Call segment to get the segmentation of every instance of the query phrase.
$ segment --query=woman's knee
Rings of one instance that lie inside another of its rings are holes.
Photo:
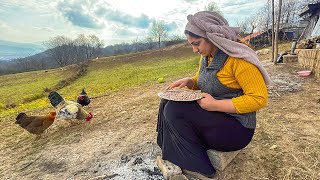
[[[168,101],[165,106],[164,109],[164,113],[166,117],[174,117],[180,110],[180,106],[178,102],[172,101]]]
[[[182,121],[184,121],[184,123],[187,119],[187,113],[189,108],[188,107],[189,105],[183,102],[172,101],[168,101],[164,109],[164,113],[165,119],[168,123],[172,124],[173,123],[179,123]]]

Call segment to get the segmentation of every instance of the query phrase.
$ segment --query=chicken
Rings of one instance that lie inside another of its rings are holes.
[[[77,103],[82,104],[80,105],[85,106],[89,105],[90,101],[90,99],[85,91],[85,89],[83,88],[81,93],[78,97],[77,99]]]
[[[21,127],[25,129],[29,132],[33,134],[39,135],[43,133],[46,129],[52,125],[55,119],[56,113],[57,112],[50,112],[48,115],[44,116],[29,116],[25,114],[27,113],[18,113],[20,114],[16,117],[16,121],[15,123],[20,125]]]
[[[68,120],[75,119],[82,120],[86,119],[85,120],[89,122],[93,117],[93,115],[90,111],[89,113],[85,111],[79,103],[72,101],[68,101],[63,99],[57,92],[53,91],[52,93],[51,91],[48,97],[53,107],[55,107],[57,114],[57,118]]]

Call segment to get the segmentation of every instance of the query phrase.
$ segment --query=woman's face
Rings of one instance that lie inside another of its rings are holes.
[[[202,56],[209,56],[214,54],[216,49],[216,47],[209,41],[204,38],[195,38],[189,35],[187,35],[187,39],[190,44],[192,45],[193,51],[194,53],[198,53]]]

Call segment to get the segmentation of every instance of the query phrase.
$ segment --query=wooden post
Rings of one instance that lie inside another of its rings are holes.
[[[274,15],[275,17],[274,10],[274,0],[272,0],[272,62],[274,62],[274,52],[275,54],[274,49],[274,41],[275,37],[274,30],[274,19],[275,21]]]
[[[278,45],[278,39],[279,27],[281,14],[282,0],[279,0],[279,3],[278,14],[276,27],[275,40],[275,48],[274,61],[275,66],[277,63]]]

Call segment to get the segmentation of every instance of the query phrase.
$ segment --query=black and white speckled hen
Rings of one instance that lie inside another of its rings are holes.
[[[72,101],[68,101],[63,99],[58,93],[53,91],[52,93],[51,91],[48,97],[50,101],[51,105],[55,107],[57,114],[57,118],[68,120],[75,119],[84,120],[84,119],[89,122],[93,117],[93,115],[90,111],[89,113],[85,111],[79,103]]]

